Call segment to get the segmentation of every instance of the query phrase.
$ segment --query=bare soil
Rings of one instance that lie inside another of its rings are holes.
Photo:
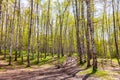
[[[6,65],[9,64],[3,60],[0,60],[0,66],[1,70],[0,71],[0,80],[102,80],[102,79],[97,77],[91,76],[87,75],[89,74],[79,75],[81,74],[77,75],[75,75],[79,72],[84,70],[86,69],[81,69],[77,66],[77,62],[75,58],[69,58],[67,62],[66,60],[66,63],[58,68],[58,65],[53,65],[47,64],[40,66],[33,66],[29,68],[25,68],[25,67],[21,65],[17,66],[16,65],[10,66]],[[117,80],[120,80],[120,75],[117,75],[120,74],[119,72],[120,70],[120,68],[110,68],[112,67],[106,69],[109,71],[112,71],[118,73],[119,74],[112,74],[111,72],[111,75],[116,78],[113,79]]]

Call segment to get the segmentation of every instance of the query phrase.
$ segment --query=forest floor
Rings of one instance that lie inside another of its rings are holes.
[[[62,64],[64,65],[59,67],[61,68],[57,68],[60,66],[56,65],[53,65],[57,62],[54,62],[54,58],[52,64],[49,64],[50,62],[47,63],[39,66],[37,65],[32,65],[31,67],[27,68],[26,69],[25,65],[19,65],[15,63],[12,64],[14,65],[8,66],[8,62],[4,60],[0,60],[0,80],[120,80],[120,67],[119,67],[115,64],[114,63],[116,62],[113,62],[113,65],[115,66],[110,66],[106,65],[110,62],[103,63],[99,63],[99,66],[102,66],[97,70],[99,71],[93,72],[92,71],[92,67],[88,68],[89,69],[85,68],[85,65],[79,66],[77,65],[77,61],[75,57],[72,57],[68,58],[66,62]]]

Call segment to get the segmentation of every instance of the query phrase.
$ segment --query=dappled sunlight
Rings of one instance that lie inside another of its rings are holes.
[[[120,80],[120,0],[0,0],[0,80]]]

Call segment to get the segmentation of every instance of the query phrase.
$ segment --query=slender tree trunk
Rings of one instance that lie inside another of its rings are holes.
[[[39,3],[37,3],[37,7],[36,5],[37,11],[37,62],[39,63],[40,51],[40,47],[39,34],[39,15],[38,17],[39,13],[39,9],[38,11],[39,5],[38,7]],[[40,0],[38,0],[36,1],[38,2]]]
[[[3,41],[3,33],[4,21],[4,15],[3,14],[5,13],[2,13],[1,26],[1,33],[0,46],[0,53],[2,53],[2,49]]]
[[[2,9],[2,1],[4,0],[0,0],[0,19],[1,21],[1,17]]]
[[[60,15],[60,19],[59,17],[60,21],[60,45],[59,43],[60,47],[60,53],[62,57],[64,56],[63,49],[63,33],[62,35],[63,31],[63,25],[64,15],[64,11],[62,15]]]
[[[105,39],[105,30],[104,32],[105,28],[104,29],[105,25],[105,21],[106,17],[105,19],[106,15],[106,1],[104,0],[104,10],[103,15],[102,28],[102,32],[103,36],[102,34],[103,38],[103,55],[105,60],[106,58],[106,47],[105,44],[106,46]]]
[[[49,50],[48,40],[49,42],[48,37],[49,29],[50,17],[50,0],[48,0],[48,11],[46,12],[48,12],[47,16],[46,20],[47,18],[46,31],[46,44],[45,47],[46,45],[45,49],[46,47],[45,51],[46,49],[45,54],[45,59],[47,56],[47,54]]]
[[[119,58],[120,58],[118,46],[117,33],[116,34],[117,31],[115,19],[115,13],[114,0],[112,0],[112,4],[113,12],[113,20],[114,32],[114,38],[116,51],[116,57],[119,65],[120,67],[120,62]]]
[[[35,26],[34,28],[35,24],[35,19],[33,17],[33,20],[32,25],[33,23],[32,27],[31,38],[32,36],[31,43],[31,47],[32,59],[34,59],[34,52],[35,52],[34,48],[35,44],[34,46],[35,40],[33,39],[35,39],[34,35],[35,37]]]
[[[17,0],[15,0],[14,4],[14,8],[13,19],[10,23],[11,28],[10,37],[10,48],[9,61],[9,65],[11,65],[12,60],[12,56],[13,44],[13,40],[14,28],[14,24],[15,16],[15,12]]]
[[[18,5],[18,9],[19,7],[18,12],[19,24],[18,22],[19,30],[19,55],[17,56],[21,57],[21,61],[23,64],[23,52],[22,54],[23,46],[23,40],[22,42],[23,38],[22,32],[23,33],[21,22],[22,18],[21,20],[21,0],[19,0]]]
[[[112,53],[113,51],[112,50],[111,42],[110,38],[111,40],[110,35],[110,31],[111,33],[110,28],[110,24],[109,24],[108,33],[108,39],[109,49],[111,61],[111,66],[112,64]],[[108,19],[108,24],[109,22],[110,23],[110,19]],[[109,14],[110,14],[110,13],[109,12]]]
[[[3,22],[1,17],[2,15],[2,1],[4,0],[0,0],[0,26],[2,26],[2,22]],[[2,42],[0,40],[0,55],[2,53],[1,50]],[[0,29],[2,30],[2,28]],[[2,33],[2,31],[0,32]],[[0,35],[2,36],[2,34]],[[2,37],[0,38],[2,39]]]
[[[79,33],[80,35],[79,31],[80,33],[79,29],[80,25],[79,26],[80,22],[79,14],[78,11],[79,13],[78,8],[78,4],[77,0],[75,0],[76,13],[75,17],[76,16],[75,20],[76,19],[75,21],[76,25],[76,35],[77,45],[78,55],[79,53],[80,64],[82,64],[82,54],[81,45],[80,37]]]
[[[30,21],[29,29],[28,38],[28,48],[27,61],[27,67],[30,67],[30,52],[31,48],[30,50],[31,38],[31,34],[32,28],[32,24],[33,16],[32,18],[33,12],[33,0],[31,0],[31,8]]]
[[[5,39],[4,48],[4,59],[6,59],[6,54],[7,42],[7,32],[8,20],[8,7],[7,3],[8,5],[8,0],[6,0],[6,17],[5,30],[5,37],[4,41]]]
[[[17,61],[17,55],[18,55],[18,46],[19,46],[18,42],[20,42],[18,41],[19,40],[19,28],[20,28],[19,23],[20,22],[20,16],[19,15],[20,15],[20,11],[18,10],[18,13],[17,13],[17,26],[16,26],[17,28],[16,28],[16,48],[15,49],[16,51],[15,51],[15,61]],[[20,5],[20,2],[19,2]],[[20,7],[20,6],[19,7]],[[20,8],[19,8],[20,9]]]
[[[120,39],[120,24],[119,26],[120,20],[119,14],[120,6],[120,0],[117,0],[117,6],[116,19],[117,31],[117,36],[118,34],[117,39],[118,42]],[[119,41],[118,43],[118,49],[120,46]],[[120,53],[119,54],[119,59],[120,57]],[[120,52],[120,50],[118,51]]]
[[[51,44],[52,42],[51,53],[52,57],[54,57],[54,42],[53,38],[54,40],[53,31],[53,20],[52,20],[50,25],[51,29],[50,27],[51,31]]]
[[[82,3],[82,10],[81,8],[82,12],[81,10],[82,18],[82,44],[84,57],[84,62],[86,62],[86,57],[85,48],[84,39],[85,41],[84,36],[84,31],[85,27],[84,29],[85,25],[85,21],[84,10],[84,1],[82,0],[81,5]]]
[[[90,47],[90,29],[89,24],[90,26],[89,20],[87,19],[87,24],[86,33],[86,38],[87,50],[87,67],[90,67],[91,66],[90,61],[91,57],[90,59],[91,54]],[[90,8],[88,5],[89,1],[88,4],[86,1],[87,5],[87,12],[88,13],[90,12],[88,12]],[[89,15],[87,14],[87,18],[89,17]],[[89,3],[89,5],[90,5],[90,4]]]
[[[93,57],[93,71],[96,70],[97,70],[97,56],[95,43],[94,38],[94,27],[92,19],[92,14],[93,12],[91,10],[91,2],[93,1],[87,0],[86,0],[87,6],[87,20],[88,26],[90,29],[91,38],[92,42],[90,43],[92,43],[92,47]],[[94,5],[93,3],[92,7]]]
[[[4,0],[0,0],[0,17],[1,19],[2,7],[2,1]]]

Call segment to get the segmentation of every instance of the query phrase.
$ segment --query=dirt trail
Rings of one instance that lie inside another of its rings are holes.
[[[0,70],[0,80],[101,80],[103,79],[93,77],[91,76],[88,77],[85,73],[85,75],[76,75],[76,73],[77,73],[83,70],[83,69],[78,68],[77,66],[77,62],[76,58],[68,58],[66,62],[58,69],[57,66],[53,65],[46,64],[41,66],[33,66],[30,68],[19,67],[15,68],[13,67],[12,69],[11,66],[7,66],[7,63],[5,62],[2,61],[4,60],[0,60],[0,67],[4,68],[6,70]]]
[[[52,65],[48,65],[48,64],[40,66],[40,67],[33,66],[30,68],[22,68],[22,67],[20,68],[16,67],[18,68],[14,68],[14,66],[7,66],[8,63],[2,60],[0,60],[0,67],[4,69],[0,71],[0,80],[79,80],[75,77],[72,77],[74,76],[70,73],[67,73],[67,71],[73,71],[70,69],[74,69],[73,70],[77,67],[74,65],[73,65],[70,67],[68,66],[72,65],[68,63],[66,64],[62,67],[58,69],[57,68],[56,66]]]

